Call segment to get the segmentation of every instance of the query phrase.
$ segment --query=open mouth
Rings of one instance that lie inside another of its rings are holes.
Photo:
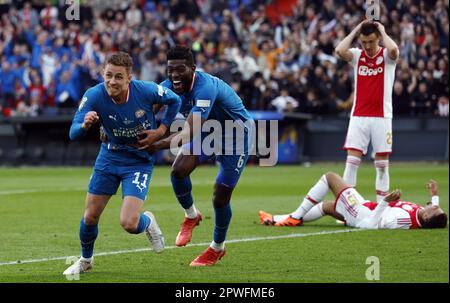
[[[183,84],[181,80],[173,80],[172,83],[173,83],[173,87],[175,91],[179,92],[183,90]]]

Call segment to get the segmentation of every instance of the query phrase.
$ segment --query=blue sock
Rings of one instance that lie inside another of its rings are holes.
[[[213,238],[215,243],[221,243],[225,241],[226,236],[229,225],[231,220],[232,214],[230,203],[228,203],[225,207],[219,208],[214,207],[215,215],[215,220],[214,233]]]
[[[130,232],[133,234],[139,234],[143,232],[149,225],[151,223],[151,219],[147,216],[142,213],[141,212],[139,222],[137,228],[134,232]]]
[[[93,225],[88,225],[84,223],[84,218],[83,218],[80,223],[80,227],[79,236],[81,243],[82,253],[82,257],[87,258],[88,258],[92,257],[94,248],[94,243],[97,237],[98,233],[98,226],[97,224]]]
[[[179,202],[184,209],[186,209],[190,208],[193,204],[193,200],[191,190],[192,192],[192,184],[189,176],[185,177],[186,178],[179,179],[173,176],[173,173],[171,176],[172,187]]]

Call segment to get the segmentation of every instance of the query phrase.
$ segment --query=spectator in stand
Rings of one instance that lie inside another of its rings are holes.
[[[276,108],[277,111],[281,113],[288,112],[295,112],[299,105],[299,102],[289,95],[289,93],[288,89],[284,88],[281,91],[280,95],[271,101],[271,105]]]
[[[14,85],[18,77],[16,71],[12,70],[9,62],[5,60],[2,63],[2,68],[0,71],[0,87],[1,99],[0,108],[3,111],[7,111],[5,110],[14,108]]]
[[[437,107],[436,111],[435,109],[435,114],[441,117],[448,117],[449,113],[449,97],[447,96],[440,96],[438,100]]]
[[[40,14],[41,22],[44,28],[48,29],[49,30],[56,25],[56,23],[58,16],[58,8],[54,6],[52,6],[52,2],[49,0],[45,1],[45,8],[41,10]]]
[[[296,87],[298,92],[292,91],[291,96],[300,101],[306,100],[306,89],[320,85],[317,91],[317,104],[323,103],[326,107],[318,110],[317,105],[309,109],[316,113],[344,114],[350,111],[345,105],[350,94],[348,84],[354,78],[353,72],[347,65],[330,58],[332,50],[345,36],[347,32],[365,18],[365,1],[356,0],[322,1],[303,0],[294,3],[289,15],[276,20],[268,12],[267,1],[253,0],[243,1],[239,7],[236,1],[175,0],[169,1],[82,1],[80,8],[81,21],[72,23],[64,18],[66,7],[64,1],[39,1],[43,6],[28,0],[14,2],[14,6],[2,6],[7,9],[0,19],[0,59],[10,61],[10,69],[16,72],[22,68],[21,77],[25,79],[28,65],[44,74],[43,83],[48,86],[49,79],[59,82],[62,72],[48,71],[47,61],[43,63],[42,58],[49,59],[44,49],[50,47],[56,56],[49,61],[64,62],[66,53],[70,63],[80,59],[82,76],[76,87],[79,95],[98,80],[98,67],[108,55],[119,50],[129,52],[133,57],[135,77],[143,76],[162,80],[165,76],[165,53],[169,47],[181,42],[192,47],[199,69],[209,73],[218,71],[226,66],[218,66],[223,58],[236,65],[241,77],[236,78],[233,71],[232,85],[248,104],[248,108],[267,110],[271,100],[279,95],[279,89],[272,86],[275,81],[279,87]],[[449,32],[448,1],[441,0],[425,1],[400,0],[396,1],[380,1],[381,11],[390,12],[382,15],[381,23],[386,24],[387,32],[400,46],[401,51],[396,72],[396,80],[402,83],[403,92],[407,92],[412,80],[410,76],[417,73],[417,88],[423,81],[434,94],[429,114],[436,112],[438,96],[448,95],[448,48]],[[403,108],[398,114],[409,114],[415,110],[410,105],[409,110]],[[145,59],[148,51],[151,55],[149,62]],[[256,76],[257,72],[263,73],[262,79]],[[48,87],[48,93],[56,87]],[[95,60],[95,64],[84,59]],[[24,80],[26,88],[30,85]],[[149,72],[154,66],[155,72]]]

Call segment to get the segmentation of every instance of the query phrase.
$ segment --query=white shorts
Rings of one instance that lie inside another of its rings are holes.
[[[367,202],[354,188],[350,187],[345,189],[337,196],[335,204],[335,210],[344,217],[347,226],[354,227],[358,228],[361,222],[367,219],[372,217],[372,211],[367,207],[362,204]]]
[[[344,149],[352,149],[360,151],[365,155],[367,151],[369,143],[371,141],[373,149],[376,154],[388,154],[392,152],[392,118],[368,117],[351,116],[350,120]]]

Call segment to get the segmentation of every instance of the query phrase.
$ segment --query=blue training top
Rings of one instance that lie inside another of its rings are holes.
[[[100,83],[86,91],[75,114],[70,130],[70,138],[74,140],[82,138],[88,132],[81,127],[87,112],[92,111],[96,112],[108,138],[108,143],[103,143],[96,162],[95,167],[100,168],[104,167],[109,164],[125,166],[153,163],[153,155],[144,150],[140,150],[128,145],[137,143],[137,135],[143,130],[156,129],[157,125],[153,111],[153,104],[159,104],[168,105],[161,122],[169,128],[179,110],[181,105],[181,101],[180,97],[169,89],[163,87],[153,82],[142,81],[138,80],[131,80],[129,87],[129,94],[127,102],[122,104],[116,104],[107,93],[104,82]]]

